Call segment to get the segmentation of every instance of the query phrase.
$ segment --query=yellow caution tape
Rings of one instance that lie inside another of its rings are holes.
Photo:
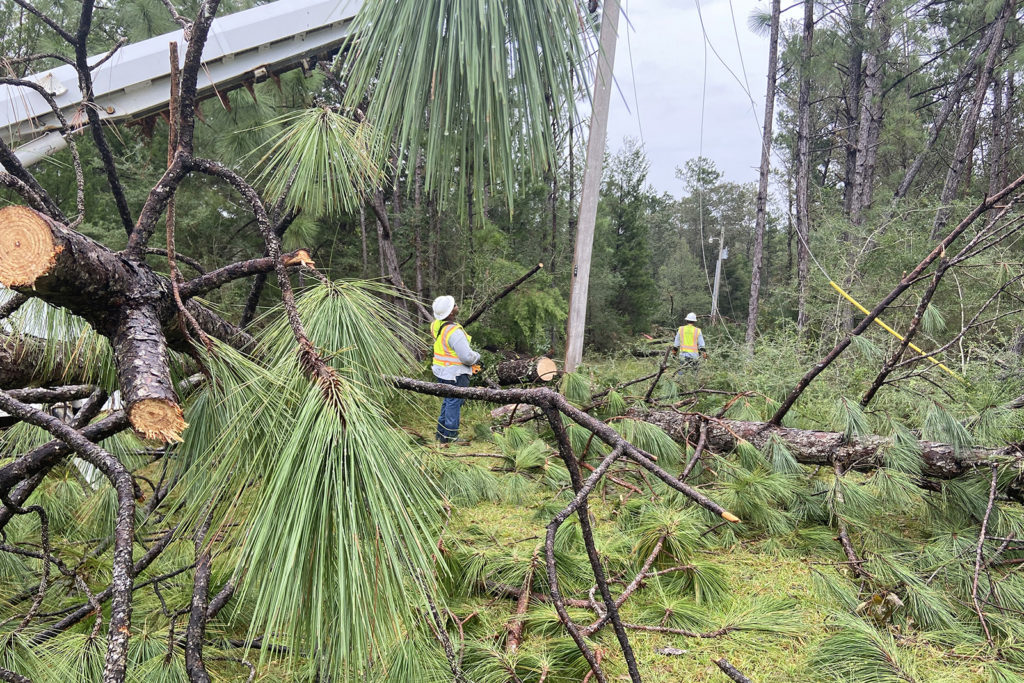
[[[926,359],[945,371],[955,378],[961,379],[959,375],[943,364],[912,343],[908,343],[909,348],[913,349]],[[868,315],[871,313],[867,309],[854,299],[838,285],[830,279],[829,283],[839,294],[865,314]],[[873,321],[902,342],[906,339],[880,319],[876,317]]]

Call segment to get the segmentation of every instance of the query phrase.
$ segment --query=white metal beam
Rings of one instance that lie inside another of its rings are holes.
[[[348,37],[352,21],[363,0],[280,0],[214,20],[203,54],[204,63],[197,84],[199,97],[209,97],[220,91],[232,89],[249,80],[257,80],[295,68],[307,57],[337,48]],[[142,118],[166,109],[168,104],[170,71],[168,45],[173,41],[184,47],[186,42],[182,31],[178,30],[123,47],[93,72],[94,98],[104,121],[117,122]],[[10,145],[24,144],[15,151],[22,163],[29,164],[65,146],[65,140],[55,132],[60,126],[44,98],[29,88],[5,85],[0,87],[0,135]],[[76,70],[69,64],[49,71],[28,76],[50,91],[70,124],[85,120],[80,111],[82,97]],[[90,57],[90,64],[99,61],[104,55]],[[185,49],[178,51],[183,62]]]

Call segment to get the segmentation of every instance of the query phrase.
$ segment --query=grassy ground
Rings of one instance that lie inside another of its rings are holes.
[[[699,563],[723,581],[725,593],[700,604],[685,582],[649,581],[631,597],[622,610],[624,621],[643,624],[676,623],[665,612],[674,606],[695,612],[696,625],[683,628],[705,632],[733,623],[755,624],[751,630],[738,630],[718,638],[698,638],[630,630],[630,638],[645,681],[658,682],[727,680],[712,661],[723,657],[754,681],[836,680],[823,673],[822,661],[811,662],[822,643],[841,629],[835,615],[848,612],[821,587],[821,577],[843,582],[842,549],[825,531],[810,546],[757,534],[701,549],[691,558],[663,558],[656,567],[665,567],[682,560]],[[518,588],[543,541],[546,523],[564,502],[564,492],[544,480],[543,468],[529,472],[499,472],[509,463],[477,454],[503,453],[492,434],[491,405],[469,403],[464,409],[462,436],[473,438],[471,445],[436,450],[451,467],[488,473],[497,479],[499,492],[468,503],[455,503],[445,535],[446,548],[476,557],[475,571]],[[883,647],[876,670],[847,677],[843,680],[989,681],[1018,679],[1014,675],[997,679],[975,650],[936,645],[893,621],[889,634],[899,646],[900,659],[887,661]],[[636,495],[609,483],[591,503],[599,549],[606,554],[610,573],[625,577],[612,590],[617,594],[643,561],[638,542],[619,522],[624,500]],[[504,651],[506,627],[516,602],[479,590],[470,596],[452,590],[447,605],[460,620],[474,614],[464,627],[466,647],[483,646],[498,656]],[[538,662],[559,661],[552,653],[568,644],[550,605],[533,602],[529,609],[521,658],[533,656]],[[429,443],[440,400],[419,398],[403,411],[403,421],[410,433]],[[658,391],[681,398],[697,386],[707,386],[729,373],[736,382],[753,369],[736,366],[717,371],[704,369]],[[612,360],[589,370],[609,385],[648,373],[657,360]],[[617,641],[608,626],[593,641],[612,680],[628,680]],[[877,517],[886,528],[914,536],[916,520],[887,512]],[[732,410],[754,420],[770,406],[770,398],[740,401]],[[794,419],[825,427],[836,418],[806,410]],[[572,616],[585,625],[593,613],[577,609]],[[570,597],[586,598],[582,584],[564,592]],[[581,680],[552,672],[545,680]],[[646,391],[646,382],[632,389],[637,395]],[[543,549],[536,572],[543,574]],[[542,676],[521,675],[522,680],[539,680]]]
[[[832,608],[813,587],[812,571],[835,572],[836,555],[786,556],[762,549],[764,544],[755,542],[703,553],[701,559],[722,571],[730,593],[721,609],[709,609],[712,615],[744,613],[770,602],[791,604],[782,634],[743,630],[717,638],[689,638],[677,635],[630,631],[630,637],[644,680],[654,683],[685,681],[726,681],[713,660],[723,657],[755,682],[821,680],[808,667],[809,654],[834,626],[829,618]],[[537,510],[545,501],[540,493],[528,504],[481,503],[456,511],[445,537],[462,540],[499,564],[514,562],[526,567],[544,535],[547,519],[538,519]],[[990,681],[982,667],[973,665],[969,657],[922,644],[907,649],[922,675],[917,681]],[[448,605],[460,618],[477,611],[476,622],[485,626],[471,631],[469,637],[503,644],[505,624],[515,607],[514,600],[479,597],[468,600],[454,600]],[[648,616],[659,609],[667,596],[657,594],[666,588],[645,586],[623,608],[624,621],[655,624]],[[547,646],[553,613],[549,606],[534,603],[530,608],[524,652],[541,651]],[[629,680],[616,642],[609,627],[601,633],[597,644],[612,680]],[[609,504],[596,504],[593,510],[600,545],[617,535]],[[450,455],[481,451],[479,443],[452,451]],[[547,624],[542,633],[531,633],[530,624]],[[665,655],[665,647],[684,652]],[[581,611],[573,613],[586,623],[586,615]]]

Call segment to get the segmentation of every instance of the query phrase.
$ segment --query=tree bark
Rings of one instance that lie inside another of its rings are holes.
[[[848,217],[851,213],[857,186],[854,180],[856,170],[858,146],[857,141],[860,123],[864,36],[866,17],[865,0],[851,0],[850,7],[849,25],[850,49],[847,65],[848,75],[844,98],[845,140],[844,211]]]
[[[810,156],[809,149],[810,119],[810,79],[814,24],[813,10],[814,4],[813,0],[804,0],[804,18],[800,59],[800,82],[798,106],[798,122],[796,164],[796,232],[798,239],[797,269],[798,273],[798,304],[797,327],[800,332],[804,331],[808,323],[807,304],[807,293],[809,277],[809,236],[810,232],[809,197]]]
[[[952,211],[950,204],[955,196],[969,157],[974,148],[976,127],[980,116],[997,57],[1001,50],[1005,28],[1016,4],[1015,0],[1006,0],[993,27],[993,33],[984,65],[978,78],[969,111],[965,114],[964,121],[940,197],[940,205],[935,218],[930,239],[937,239],[948,222]]]
[[[417,159],[414,174],[414,216],[413,220],[414,230],[414,286],[417,297],[423,298],[424,291],[422,245],[422,230],[425,215],[423,203],[423,177],[424,171],[423,166],[424,160],[421,155]]]
[[[169,370],[169,358],[157,311],[151,304],[142,304],[137,307],[125,307],[111,336],[111,341],[122,400],[131,424],[147,438],[168,442],[180,441],[182,432],[186,426]]]
[[[212,569],[212,554],[205,537],[209,529],[212,511],[210,511],[203,522],[196,531],[194,538],[195,542],[196,562],[193,584],[193,590],[184,648],[185,652],[186,668],[190,683],[210,683],[210,678],[203,660],[203,649],[209,606],[209,586]]]
[[[495,366],[495,372],[500,385],[508,385],[541,382],[547,382],[557,377],[557,366],[551,359],[544,357],[506,361]]]
[[[361,273],[364,278],[368,275],[368,265],[367,242],[366,228],[365,211],[365,207],[361,204],[359,208],[359,220],[361,243],[362,268]]]
[[[750,679],[732,665],[724,658],[718,658],[720,659],[713,660],[722,672],[736,683],[752,683]]]
[[[413,294],[405,284],[401,274],[399,263],[392,238],[391,224],[384,203],[383,193],[378,190],[370,204],[377,220],[379,241],[384,271],[382,275],[386,276],[394,287],[404,294],[411,295]],[[423,320],[433,320],[432,315],[417,298],[409,297]]]
[[[845,470],[868,472],[886,466],[886,448],[891,445],[891,439],[879,436],[849,437],[842,433],[780,427],[767,422],[714,419],[707,421],[707,447],[716,452],[728,452],[735,448],[741,438],[759,448],[764,448],[772,437],[777,438],[800,464],[832,467],[837,463]],[[974,472],[976,468],[994,462],[1024,465],[1024,452],[1015,446],[1004,448],[976,447],[959,452],[950,444],[928,441],[919,441],[921,476],[942,480],[954,479]],[[700,428],[700,417],[672,411],[654,411],[645,413],[634,408],[626,415],[658,426],[677,442],[682,443]],[[1024,476],[1018,476],[1007,491],[1015,500],[1024,501]]]
[[[1004,157],[1004,144],[1003,139],[1005,131],[1003,120],[1003,82],[994,74],[992,81],[992,101],[989,149],[988,160],[988,194],[992,194],[1000,189],[1001,169]]]
[[[772,0],[768,69],[758,190],[756,202],[752,272],[745,343],[752,352],[759,311],[759,299],[763,259],[763,249],[767,212],[766,208],[767,200],[773,125],[778,55],[778,42],[781,5],[781,0]]]
[[[873,191],[873,178],[877,155],[877,146],[883,117],[882,96],[882,78],[884,54],[888,48],[891,33],[890,10],[886,0],[877,0],[873,8],[871,32],[877,42],[864,58],[863,91],[860,102],[849,215],[852,224],[861,225],[863,221],[863,213],[871,206]]]

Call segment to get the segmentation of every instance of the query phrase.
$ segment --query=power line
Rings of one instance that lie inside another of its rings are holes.
[[[642,147],[646,148],[645,140],[640,112],[633,58],[632,54],[630,34],[635,30],[630,19],[629,8],[629,2],[627,0],[624,14],[627,24],[626,37],[628,57],[632,80],[637,124]]]
[[[703,185],[700,181],[700,170],[698,166],[697,188],[698,200],[698,220],[700,236],[701,252],[709,293],[714,292],[709,273],[705,247],[703,212]],[[698,165],[703,157],[704,123],[708,72],[707,67],[708,60],[707,55],[708,42],[705,34],[704,50],[702,92],[700,114],[698,160]]]

